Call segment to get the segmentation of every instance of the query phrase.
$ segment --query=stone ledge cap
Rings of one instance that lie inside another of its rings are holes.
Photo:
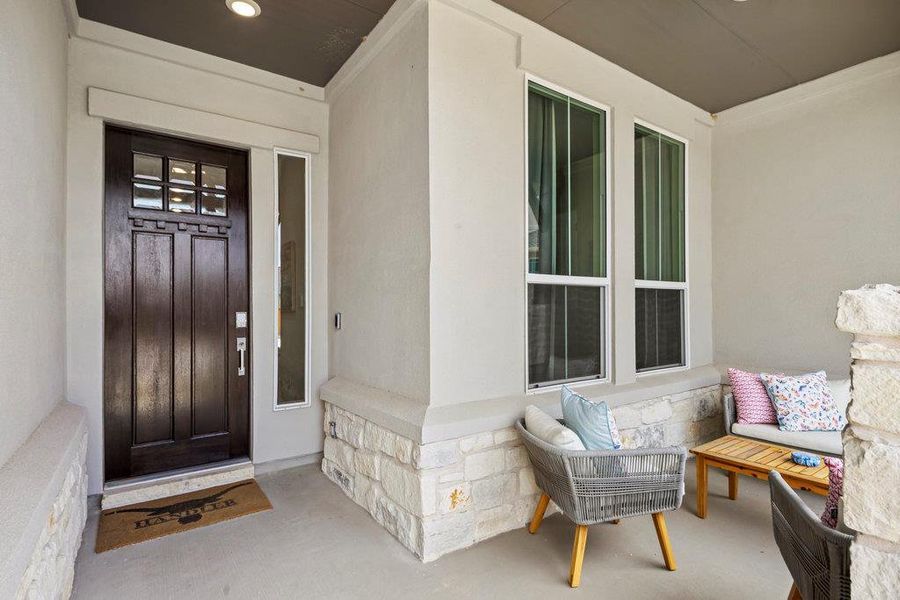
[[[837,315],[835,323],[839,330],[851,333],[878,336],[900,336],[900,287],[888,284],[865,285],[861,289],[844,291],[839,297]]]

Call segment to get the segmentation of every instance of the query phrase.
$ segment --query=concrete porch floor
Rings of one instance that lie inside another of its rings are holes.
[[[91,510],[77,560],[73,599],[246,598],[532,598],[613,597],[627,599],[786,599],[791,580],[772,537],[767,483],[741,476],[738,501],[727,500],[727,479],[720,471],[710,470],[709,518],[700,521],[694,514],[696,504],[694,464],[689,461],[685,501],[679,511],[665,515],[679,570],[666,572],[650,516],[623,520],[619,525],[598,525],[590,528],[580,589],[572,591],[566,584],[574,527],[561,514],[548,517],[534,537],[521,528],[423,565],[320,473],[316,464],[258,476],[258,480],[273,504],[274,510],[95,555],[94,550],[98,512]],[[824,499],[804,493],[803,498],[819,513]]]

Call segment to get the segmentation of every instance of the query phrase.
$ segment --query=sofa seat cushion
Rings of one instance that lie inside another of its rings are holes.
[[[836,455],[842,455],[841,431],[806,431],[802,432],[782,431],[777,425],[769,424],[745,424],[735,423],[732,427],[732,433],[736,435],[771,442],[778,445]]]

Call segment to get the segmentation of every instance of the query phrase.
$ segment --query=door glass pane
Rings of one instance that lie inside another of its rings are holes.
[[[300,403],[306,401],[306,349],[307,345],[306,314],[308,306],[306,295],[306,242],[307,234],[306,211],[306,158],[286,155],[277,155],[277,167],[280,255],[280,292],[278,296],[279,332],[277,405]]]
[[[173,159],[169,159],[169,182],[190,185],[195,185],[196,179],[196,168],[193,162],[184,161]]]
[[[643,371],[684,365],[683,349],[683,290],[643,289],[636,290],[636,367],[638,371]]]
[[[163,206],[162,186],[138,183],[133,183],[133,207],[138,208],[154,209],[161,210]]]
[[[158,181],[162,181],[162,157],[148,155],[137,153],[133,153],[133,176],[137,179],[144,179]]]
[[[659,137],[653,132],[637,127],[635,131],[635,234],[636,250],[635,254],[636,268],[635,278],[639,280],[659,280]]]
[[[538,284],[528,284],[528,371],[529,386],[582,378],[598,378],[604,375],[604,294],[605,288]]]
[[[605,277],[606,235],[605,192],[606,185],[605,122],[604,114],[572,100],[570,108],[571,192],[571,251],[572,255],[571,274],[578,276]]]
[[[569,220],[568,181],[568,106],[565,98],[548,90],[532,84],[528,96],[528,163],[529,171],[528,194],[528,243],[529,273],[568,275]]]
[[[226,188],[226,170],[224,167],[220,167],[208,165],[202,165],[202,186],[204,187],[225,190]]]
[[[218,216],[226,217],[226,198],[225,194],[202,192],[201,197],[201,213],[205,215]]]
[[[170,211],[181,213],[196,213],[196,196],[195,191],[171,187],[168,191],[168,207]]]

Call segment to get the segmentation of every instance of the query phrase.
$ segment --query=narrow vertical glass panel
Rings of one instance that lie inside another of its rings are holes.
[[[528,298],[528,387],[536,387],[541,384],[566,379],[566,337],[565,286],[557,285],[529,284],[527,292]]]
[[[137,153],[133,153],[133,176],[137,179],[143,179],[157,181],[162,181],[163,168],[162,163],[162,157]]]
[[[568,99],[536,84],[530,84],[528,98],[528,257],[529,273],[569,275],[569,216]]]
[[[579,276],[606,277],[606,227],[605,200],[606,178],[605,129],[605,113],[576,101],[572,99],[570,107],[571,196],[571,275]]]
[[[226,168],[208,165],[203,164],[201,168],[201,176],[202,186],[204,187],[222,190],[226,190]]]
[[[529,387],[576,379],[600,378],[604,375],[605,354],[604,349],[604,288],[545,284],[528,284],[528,373]]]
[[[226,198],[225,194],[206,192],[201,192],[201,213],[205,215],[218,216],[224,217],[227,213],[226,206]]]
[[[656,133],[639,126],[635,128],[635,244],[636,280],[659,280],[659,201],[659,137]]]
[[[277,372],[278,376],[276,406],[302,403],[306,401],[307,376],[307,318],[308,302],[305,296],[307,292],[306,254],[308,227],[306,216],[306,158],[277,154],[278,220],[280,248],[279,263],[278,328],[279,343]]]
[[[660,267],[659,280],[685,282],[685,217],[684,204],[685,194],[684,181],[685,177],[684,144],[661,136],[660,143],[660,223],[659,227],[660,237]]]
[[[152,185],[140,183],[133,183],[133,207],[139,208],[162,210],[163,206],[163,198],[162,187],[157,185]]]
[[[637,288],[636,293],[636,368],[638,372],[680,366],[684,365],[683,324],[683,290]]]
[[[567,379],[602,377],[604,373],[604,333],[605,329],[604,314],[604,287],[566,286],[567,332]]]
[[[196,165],[192,162],[184,161],[173,159],[169,159],[169,182],[188,185],[195,185],[196,181]]]
[[[168,190],[168,208],[170,212],[185,213],[196,213],[196,195],[195,191],[171,187]]]

